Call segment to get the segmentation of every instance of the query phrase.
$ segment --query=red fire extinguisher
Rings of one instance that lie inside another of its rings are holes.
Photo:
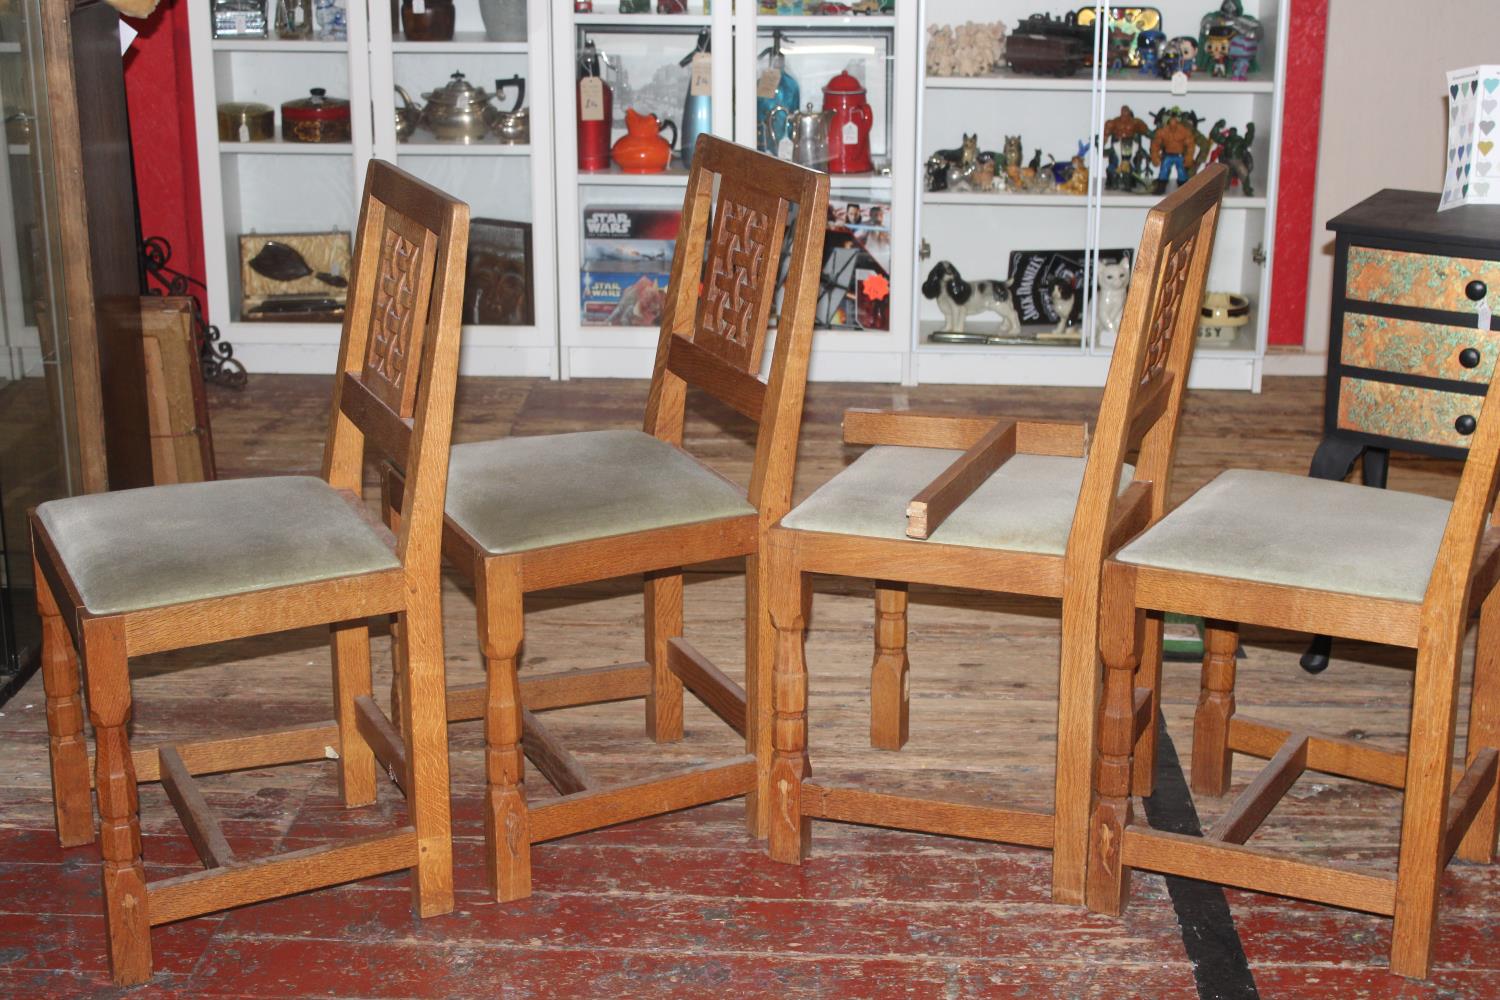
[[[577,107],[578,165],[580,170],[603,170],[609,168],[613,111],[612,90],[602,77],[600,56],[593,41],[588,41],[581,62],[581,72],[577,87]]]

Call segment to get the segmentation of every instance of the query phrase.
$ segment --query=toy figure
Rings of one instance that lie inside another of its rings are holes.
[[[1131,265],[1127,258],[1114,261],[1100,261],[1097,277],[1099,292],[1097,315],[1099,327],[1098,342],[1100,346],[1110,346],[1115,342],[1122,319],[1125,302],[1128,291]]]
[[[1120,114],[1105,123],[1101,137],[1106,159],[1106,185],[1108,189],[1134,193],[1140,186],[1140,174],[1144,165],[1142,161],[1146,157],[1142,140],[1150,136],[1151,130],[1145,122],[1134,116],[1129,106],[1122,106]]]
[[[1190,128],[1183,120],[1188,116],[1180,108],[1174,107],[1157,112],[1156,119],[1159,124],[1152,137],[1151,152],[1151,163],[1160,168],[1152,191],[1158,195],[1165,193],[1169,179],[1175,170],[1177,184],[1185,183],[1195,171],[1199,153],[1197,128]]]
[[[1232,28],[1222,26],[1210,29],[1202,50],[1214,77],[1228,77],[1230,44],[1235,33]]]
[[[1236,33],[1230,41],[1228,54],[1231,65],[1230,78],[1237,81],[1247,80],[1252,67],[1255,63],[1255,56],[1258,50],[1259,38],[1254,35],[1243,33]]]
[[[966,180],[979,165],[980,154],[976,134],[965,133],[961,147],[937,150],[926,162],[926,189],[930,192],[948,190],[955,185],[955,181]]]
[[[1137,34],[1133,40],[1132,56],[1138,65],[1139,75],[1154,76],[1160,75],[1159,60],[1166,42],[1166,35],[1158,30],[1150,29]]]
[[[1231,75],[1227,64],[1234,63],[1241,54],[1246,61],[1243,74],[1235,75],[1234,79],[1243,79],[1258,67],[1254,58],[1262,36],[1262,26],[1257,18],[1245,14],[1242,0],[1222,0],[1218,9],[1207,14],[1201,20],[1198,42],[1197,63],[1200,69],[1212,69],[1216,76]],[[1222,42],[1211,46],[1214,38],[1222,38]],[[1233,40],[1237,37],[1243,38],[1238,44]]]
[[[1073,157],[1065,179],[1059,183],[1057,189],[1060,193],[1080,195],[1087,195],[1089,182],[1089,173],[1085,158],[1081,154]]]
[[[1215,158],[1227,168],[1230,176],[1230,185],[1241,184],[1245,196],[1254,197],[1251,175],[1254,166],[1251,148],[1255,132],[1254,122],[1248,123],[1242,137],[1234,127],[1224,130],[1225,120],[1220,118],[1210,130],[1209,136],[1219,147],[1215,152]]]
[[[1169,79],[1179,71],[1190,78],[1195,67],[1199,47],[1197,40],[1189,36],[1178,36],[1165,43],[1162,47],[1158,60],[1159,75],[1164,79]]]
[[[1111,70],[1125,69],[1129,65],[1131,54],[1136,51],[1136,40],[1142,29],[1133,19],[1127,16],[1117,16],[1107,14],[1109,35],[1108,46],[1108,65]]]

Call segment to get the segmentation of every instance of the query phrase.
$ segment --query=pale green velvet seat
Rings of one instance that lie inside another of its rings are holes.
[[[1440,499],[1340,482],[1256,470],[1230,470],[1217,477],[1137,539],[1121,549],[1115,558],[1123,563],[1376,598],[1422,602],[1451,506]]]
[[[489,554],[496,555],[757,513],[743,491],[679,449],[641,431],[610,430],[499,439],[452,447],[446,503],[446,515]]]
[[[299,476],[243,479],[152,487],[62,499],[41,504],[36,511],[89,612],[98,615],[116,614],[396,568],[400,565],[393,550],[338,492],[320,478]]]
[[[782,525],[791,529],[911,541],[915,544],[943,544],[1061,556],[1065,550],[1083,474],[1084,459],[1019,453],[1008,460],[963,502],[924,542],[907,539],[906,504],[962,455],[961,451],[914,447],[880,446],[871,448],[782,519]],[[1127,483],[1134,470],[1126,465],[1121,484]]]

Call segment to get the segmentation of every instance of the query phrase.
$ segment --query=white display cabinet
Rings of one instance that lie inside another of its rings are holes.
[[[545,45],[487,42],[477,4],[459,2],[454,39],[443,42],[410,42],[393,31],[385,2],[348,4],[348,41],[214,39],[207,1],[189,7],[210,316],[250,371],[329,372],[336,364],[339,324],[250,322],[240,315],[240,234],[354,229],[365,168],[371,156],[387,159],[469,202],[472,217],[532,224],[533,323],[526,325],[465,325],[462,362],[464,374],[557,376],[555,272],[552,243],[553,176],[546,153],[534,165],[534,150],[551,151],[550,116],[532,114],[530,145],[440,142],[421,128],[405,144],[397,141],[394,121],[398,83],[420,104],[422,93],[445,86],[454,72],[463,72],[474,85],[493,91],[496,79],[523,76],[528,107],[550,108],[550,49]],[[351,143],[290,143],[280,140],[280,104],[307,93],[314,86],[351,101]],[[217,135],[217,104],[228,101],[256,101],[276,108],[277,138],[273,142],[219,143]],[[553,5],[546,0],[528,0],[533,37],[545,37]]]
[[[615,168],[591,173],[578,170],[576,94],[580,50],[590,40],[610,58],[606,77],[613,85],[624,76],[632,94],[640,94],[644,81],[662,83],[661,71],[692,51],[699,31],[710,31],[712,52],[713,132],[752,147],[757,139],[756,89],[773,32],[782,32],[788,70],[800,83],[801,103],[822,107],[824,84],[847,68],[865,85],[874,116],[870,137],[875,169],[867,173],[833,175],[832,202],[844,213],[852,203],[866,220],[872,205],[888,206],[890,294],[886,329],[820,328],[815,337],[810,377],[829,380],[898,382],[908,380],[910,289],[905,280],[914,250],[915,188],[909,149],[901,139],[915,120],[917,15],[914,3],[899,4],[896,16],[763,15],[754,3],[717,3],[705,14],[701,0],[689,0],[687,15],[620,14],[614,0],[597,0],[594,14],[556,13],[554,22],[555,114],[557,120],[559,316],[563,377],[649,377],[659,328],[594,325],[583,322],[580,279],[584,267],[582,221],[585,209],[608,207],[681,208],[687,171],[679,156],[662,174],[628,175]],[[643,98],[647,108],[678,121],[686,80],[676,80],[675,103]],[[613,105],[618,120],[631,102],[616,86]],[[617,119],[612,140],[624,133]]]
[[[920,142],[914,161],[919,168],[936,149],[957,147],[965,133],[977,133],[982,150],[1001,150],[1006,136],[1021,135],[1026,160],[1037,150],[1064,161],[1126,105],[1145,122],[1162,107],[1177,106],[1201,116],[1204,134],[1220,118],[1243,132],[1246,122],[1255,122],[1253,198],[1234,188],[1225,196],[1208,289],[1248,295],[1252,320],[1228,343],[1200,342],[1191,378],[1196,387],[1259,389],[1266,341],[1286,43],[1285,0],[1244,0],[1245,13],[1261,19],[1264,33],[1256,72],[1245,82],[1216,78],[1198,69],[1176,93],[1170,81],[1141,75],[1135,70],[1083,70],[1073,77],[1036,76],[1004,70],[987,77],[930,77],[922,59]],[[919,288],[936,260],[951,260],[967,279],[1007,278],[1011,251],[1086,251],[1090,273],[1102,250],[1134,249],[1154,195],[1109,192],[1096,178],[1087,195],[1055,193],[925,192],[920,195],[918,256],[913,283]],[[1110,348],[1096,341],[1093,308],[1086,312],[1076,344],[1032,337],[1043,327],[1029,326],[1025,337],[994,344],[941,344],[929,338],[945,325],[937,303],[918,297],[911,324],[912,380],[920,382],[1008,383],[1099,385],[1107,374]],[[1002,20],[1009,31],[1036,9],[1028,0],[923,0],[923,27]],[[1206,0],[1158,0],[1165,35],[1198,35],[1200,21],[1212,4]],[[1096,149],[1088,153],[1091,176],[1103,172],[1102,155]],[[981,330],[987,317],[975,316]]]

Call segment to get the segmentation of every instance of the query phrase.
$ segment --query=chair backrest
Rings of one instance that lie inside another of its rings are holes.
[[[469,214],[468,206],[385,162],[373,159],[368,166],[355,247],[322,476],[333,486],[361,494],[366,444],[405,472],[397,553],[408,574],[436,577],[440,571],[440,541],[456,385]]]
[[[1500,485],[1500,387],[1500,378],[1493,378],[1486,392],[1442,539],[1424,597],[1421,622],[1424,634],[1440,628],[1456,644],[1461,644],[1467,625],[1469,606],[1469,587],[1477,558],[1488,528],[1494,540],[1500,541],[1500,528],[1489,529]]]
[[[1114,533],[1133,532],[1158,519],[1165,511],[1182,401],[1193,352],[1227,171],[1216,163],[1199,171],[1192,179],[1149,211],[1132,268],[1132,278],[1093,436],[1067,550],[1069,571],[1097,576]],[[1133,485],[1123,497],[1117,489],[1125,456],[1138,449]],[[1134,514],[1133,523],[1115,525],[1117,511]]]
[[[765,518],[778,519],[790,509],[792,481],[819,286],[829,190],[828,176],[708,135],[699,139],[690,173],[661,324],[661,332],[645,420],[646,432],[681,446],[687,384],[701,389],[760,424],[748,497]],[[765,340],[776,295],[783,245],[789,224],[792,234],[769,381],[759,379]]]

